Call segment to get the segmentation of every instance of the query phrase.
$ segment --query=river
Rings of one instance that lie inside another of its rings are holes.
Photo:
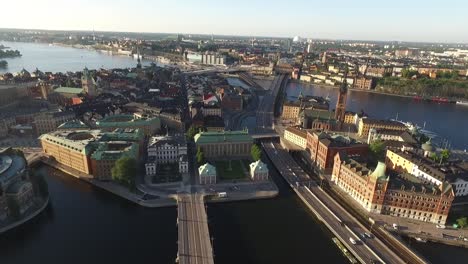
[[[118,55],[112,56],[104,52],[92,50],[52,45],[41,43],[9,42],[0,40],[0,44],[2,44],[10,49],[21,51],[22,57],[10,58],[3,59],[8,62],[8,67],[4,69],[0,69],[0,73],[9,72],[20,72],[23,68],[30,72],[34,71],[37,68],[43,72],[48,71],[53,72],[80,71],[87,67],[90,69],[107,68],[122,68],[135,67],[137,62],[131,56],[122,56]],[[149,61],[143,60],[142,65],[150,65]]]
[[[384,95],[359,91],[348,91],[347,108],[348,111],[360,112],[362,110],[371,117],[382,119],[394,119],[398,116],[398,120],[409,121],[423,127],[425,123],[425,129],[434,132],[440,136],[440,138],[448,140],[452,147],[458,149],[468,149],[468,138],[466,134],[468,130],[468,106],[464,106],[453,104],[441,104],[426,102],[415,101],[411,98]],[[334,109],[336,102],[338,90],[334,88],[320,87],[298,83],[290,83],[287,88],[287,97],[291,100],[295,100],[302,90],[303,95],[313,95],[326,97],[330,96],[330,109]]]
[[[42,172],[46,174],[51,196],[50,205],[45,212],[27,224],[0,236],[0,264],[56,263],[173,263],[177,252],[176,208],[147,209],[137,206],[85,183],[46,167],[41,167]],[[210,233],[213,238],[216,263],[266,263],[270,264],[297,263],[348,263],[332,242],[330,234],[305,207],[274,170],[270,170],[280,190],[280,195],[273,199],[207,205]],[[390,118],[399,113],[399,118],[421,124],[425,121],[427,128],[452,139],[452,145],[461,148],[468,145],[464,133],[468,130],[466,120],[468,109],[453,105],[438,105],[414,102],[410,99],[358,92],[350,92],[348,100],[348,110],[358,111],[362,109],[371,115],[380,118]],[[95,58],[94,67],[100,67],[110,61],[109,67],[121,67],[132,66],[136,63],[131,58],[111,56],[91,51],[60,47],[50,47],[50,55],[58,56],[50,66],[45,58],[28,61],[29,55],[21,57],[28,70],[37,66],[42,70],[56,71],[81,70],[84,66],[93,67],[89,61],[75,60],[75,64],[67,66],[69,62],[62,63],[68,59],[54,54],[54,50],[61,54],[86,54],[77,56],[99,56],[104,61]],[[414,246],[433,263],[465,263],[468,258],[468,250],[428,243]],[[289,97],[297,96],[302,89],[304,94],[330,95],[333,105],[336,99],[336,89],[314,88],[291,82],[286,90]],[[32,50],[49,49],[48,45],[30,43],[18,45],[33,45]],[[16,46],[3,42],[7,46],[20,49],[23,54],[29,53]],[[272,164],[267,162],[271,169]]]

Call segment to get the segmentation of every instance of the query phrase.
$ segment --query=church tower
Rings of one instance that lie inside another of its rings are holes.
[[[344,123],[346,108],[347,94],[348,90],[347,85],[347,79],[348,69],[346,68],[343,79],[343,81],[340,87],[337,101],[335,111],[335,118],[339,123],[340,128],[343,123]]]
[[[82,79],[81,77],[83,91],[90,96],[93,97],[97,95],[96,84],[88,69],[85,67],[82,74]]]

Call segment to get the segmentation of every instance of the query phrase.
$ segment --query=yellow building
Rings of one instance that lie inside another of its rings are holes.
[[[402,155],[402,152],[389,149],[387,150],[386,159],[386,163],[387,167],[399,172],[402,173],[404,172],[409,173],[413,172],[413,169],[415,165],[411,160],[404,155]]]
[[[91,169],[88,160],[88,155],[90,154],[89,143],[99,137],[101,132],[100,130],[90,130],[86,131],[57,131],[43,135],[39,137],[44,152],[55,159],[59,163],[67,166],[87,174],[91,174]]]
[[[285,102],[283,106],[282,117],[284,119],[296,120],[299,118],[300,108],[300,103],[289,102]]]
[[[344,123],[349,124],[354,124],[355,122],[355,115],[357,115],[353,112],[346,112],[345,115],[344,119]]]
[[[378,129],[382,129],[398,131],[404,131],[407,129],[405,125],[401,123],[396,121],[386,120],[381,120],[366,118],[364,118],[360,120],[358,128],[358,136],[367,138],[369,133],[369,130],[372,128]]]
[[[302,148],[302,149],[306,149],[307,143],[307,132],[304,130],[294,127],[288,127],[284,132],[284,138],[290,142]]]

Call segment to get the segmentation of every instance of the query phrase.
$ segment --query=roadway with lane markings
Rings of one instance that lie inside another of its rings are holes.
[[[178,263],[183,264],[213,264],[214,262],[213,251],[210,238],[204,201],[204,196],[201,194],[195,193],[193,194],[179,194],[177,199],[178,203]]]
[[[377,237],[360,240],[359,234],[366,232],[371,233],[363,226],[335,201],[330,197],[313,181],[311,181],[309,177],[295,161],[286,150],[276,143],[268,142],[270,143],[262,143],[264,149],[283,177],[303,200],[326,225],[356,257],[362,263],[370,263],[377,261],[384,263],[406,263],[385,245]],[[350,242],[350,237],[359,242],[355,246]]]

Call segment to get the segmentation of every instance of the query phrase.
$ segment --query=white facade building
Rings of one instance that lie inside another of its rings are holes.
[[[157,175],[157,165],[160,164],[174,163],[178,163],[179,173],[183,174],[188,173],[187,146],[184,136],[155,136],[150,139],[147,149],[148,159],[145,165],[146,175],[149,176],[153,176]]]

